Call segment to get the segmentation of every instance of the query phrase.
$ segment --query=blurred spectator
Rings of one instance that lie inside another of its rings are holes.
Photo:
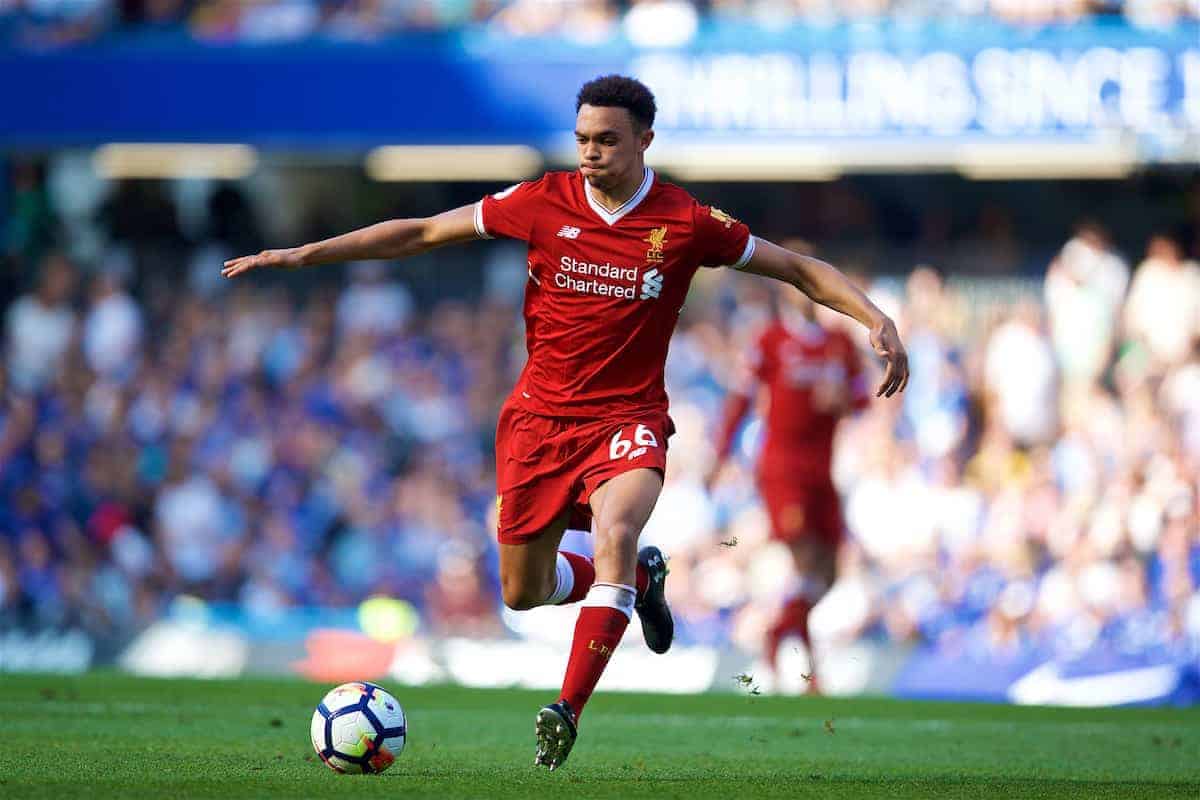
[[[425,591],[425,604],[428,612],[431,633],[446,636],[488,637],[500,634],[501,627],[494,603],[488,596],[487,588],[479,573],[478,562],[464,554],[448,553],[439,560],[437,576]]]
[[[575,2],[568,0],[512,0],[503,5],[491,22],[505,33],[520,37],[560,34],[580,43],[592,44],[604,41],[615,32],[619,16],[616,3],[611,0],[582,0]]]
[[[625,33],[631,42],[641,47],[673,47],[685,44],[695,35],[699,25],[699,16],[695,5],[685,0],[633,0],[624,22]]]
[[[1131,286],[1124,316],[1126,336],[1147,350],[1158,370],[1180,364],[1192,353],[1200,337],[1200,266],[1191,261],[1184,261],[1180,245],[1172,236],[1158,234],[1149,241],[1145,259],[1138,267]]]
[[[7,27],[14,31],[17,43],[36,48],[50,48],[72,45],[92,39],[102,34],[115,19],[113,0],[21,0],[15,2],[0,2],[0,23],[5,22],[4,16],[12,17]]]
[[[192,0],[119,0],[120,16],[123,25],[130,27],[142,27],[148,29],[167,28],[181,25],[186,19]]]
[[[1200,0],[854,0],[842,3],[831,0],[0,0],[0,36],[30,47],[66,46],[97,37],[118,26],[125,31],[188,30],[196,39],[210,43],[274,43],[322,36],[353,41],[377,40],[411,31],[448,31],[483,23],[514,37],[561,36],[578,43],[598,44],[622,29],[630,41],[645,47],[674,47],[692,40],[706,15],[725,23],[748,23],[772,30],[796,25],[827,26],[841,22],[860,23],[952,19],[990,20],[1016,26],[1069,25],[1089,17],[1123,15],[1133,26],[1166,29],[1182,20],[1200,18]]]
[[[1051,338],[1066,381],[1070,384],[1086,384],[1098,378],[1107,366],[1116,337],[1120,311],[1129,279],[1129,270],[1124,260],[1112,250],[1107,234],[1100,226],[1089,222],[1080,226],[1072,239],[1067,242],[1048,268],[1045,283],[1045,299],[1049,317]]]
[[[238,32],[240,39],[250,42],[275,42],[301,39],[314,33],[320,21],[320,11],[317,0],[288,0],[288,2],[241,2]]]
[[[408,321],[413,309],[413,301],[410,293],[400,284],[386,280],[389,265],[381,262],[363,262],[352,266],[352,281],[338,302],[337,311],[338,324],[343,335],[367,334],[382,335],[398,333]]]
[[[182,588],[194,591],[205,591],[219,596],[222,588],[218,579],[228,577],[228,571],[235,568],[236,545],[245,533],[240,513],[218,489],[214,482],[204,473],[190,472],[183,461],[184,451],[177,449],[167,481],[162,488],[155,505],[156,537],[164,553],[168,565]]]
[[[956,295],[945,287],[941,274],[929,266],[920,266],[909,276],[906,286],[906,303],[903,310],[904,335],[912,366],[912,377],[902,400],[905,419],[916,445],[922,452],[935,457],[954,452],[962,443],[967,433],[967,389],[962,371],[961,358],[953,339]]]
[[[198,40],[214,43],[229,42],[239,38],[241,6],[240,0],[201,0],[196,5],[190,17],[189,26],[192,33]]]
[[[39,263],[42,257],[51,245],[55,234],[55,221],[46,187],[45,165],[41,162],[18,160],[12,166],[12,194],[7,218],[0,228],[3,234],[0,238],[0,254],[12,258],[17,269],[30,268]]]
[[[1050,442],[1057,431],[1057,376],[1054,355],[1042,323],[1039,309],[1029,302],[1016,308],[1011,317],[993,331],[985,354],[985,374],[986,388],[997,404],[997,417],[1013,437],[1025,446]]]
[[[89,367],[100,376],[122,380],[131,377],[136,371],[140,352],[142,329],[141,312],[131,297],[125,293],[117,277],[108,273],[97,275],[93,281],[90,309],[85,317],[83,331],[83,348]]]
[[[67,352],[76,328],[76,315],[71,305],[75,276],[74,268],[63,255],[56,253],[44,259],[36,291],[20,298],[8,309],[6,320],[6,358],[9,377],[14,387],[24,391],[35,391],[54,378]]]

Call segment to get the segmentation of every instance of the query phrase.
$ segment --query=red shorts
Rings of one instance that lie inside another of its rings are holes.
[[[496,436],[496,457],[498,524],[498,540],[504,544],[521,544],[535,538],[565,510],[570,510],[573,523],[585,529],[590,527],[589,499],[593,491],[609,479],[633,469],[651,468],[665,474],[667,442],[675,427],[667,413],[646,415],[626,420],[571,419],[546,417],[528,413],[510,401],[501,409]]]
[[[814,538],[831,546],[837,546],[841,541],[844,534],[840,498],[835,487],[829,482],[803,482],[792,477],[784,478],[760,476],[758,480],[759,491],[767,510],[771,525],[771,538],[778,541],[793,542],[806,538]]]

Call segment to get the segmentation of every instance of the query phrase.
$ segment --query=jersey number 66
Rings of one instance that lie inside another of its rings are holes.
[[[647,447],[658,447],[658,441],[651,430],[643,424],[638,424],[634,431],[632,440],[622,438],[623,429],[616,432],[610,441],[610,459],[614,460],[626,457],[632,459],[645,453]],[[636,444],[637,449],[633,450]]]

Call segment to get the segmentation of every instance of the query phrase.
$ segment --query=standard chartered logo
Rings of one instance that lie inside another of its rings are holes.
[[[642,277],[642,283],[640,299],[658,298],[662,292],[663,277],[657,268],[651,268],[644,273]]]
[[[639,279],[637,268],[623,267],[608,263],[598,264],[575,259],[569,256],[562,256],[559,263],[559,270],[554,276],[554,284],[558,287],[581,293],[625,299],[637,299],[642,300],[659,298],[662,290],[663,277],[658,268],[651,268],[642,274],[640,297],[637,292]]]

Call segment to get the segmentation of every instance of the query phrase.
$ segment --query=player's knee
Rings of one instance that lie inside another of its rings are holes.
[[[635,547],[641,531],[639,527],[631,523],[623,521],[617,521],[607,525],[601,530],[597,532],[597,546],[607,545],[611,547],[621,547],[626,548],[631,546]]]

